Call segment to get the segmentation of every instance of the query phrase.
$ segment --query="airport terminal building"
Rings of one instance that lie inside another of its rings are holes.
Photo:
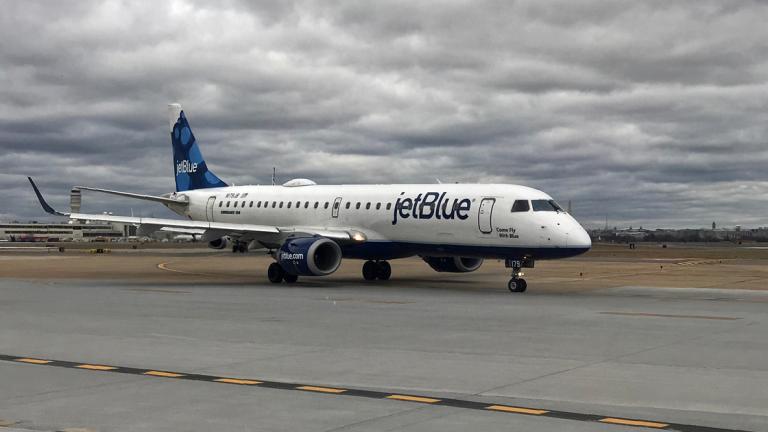
[[[89,241],[93,240],[126,237],[130,235],[130,227],[122,224],[98,223],[38,223],[34,222],[24,223],[13,222],[11,223],[0,223],[0,240],[13,241],[38,241],[42,242],[49,241]]]

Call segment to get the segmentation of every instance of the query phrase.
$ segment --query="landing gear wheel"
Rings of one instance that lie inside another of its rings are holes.
[[[517,284],[518,282],[518,291],[516,291],[521,293],[526,291],[527,289],[527,283],[525,279],[518,279]]]
[[[392,271],[391,266],[387,261],[380,261],[376,263],[377,267],[376,277],[381,280],[388,280],[391,276]]]
[[[279,283],[283,280],[286,275],[284,269],[280,265],[276,263],[272,263],[268,268],[268,278],[270,282],[275,283]]]
[[[298,280],[298,276],[292,274],[286,273],[283,278],[285,282],[290,284],[294,283]]]
[[[516,279],[514,278],[509,280],[508,285],[508,289],[512,292],[517,292],[521,293],[526,291],[527,287],[527,282],[523,279]]]
[[[362,270],[363,278],[367,281],[371,281],[376,279],[377,275],[377,266],[375,262],[371,261],[366,261],[363,266]]]

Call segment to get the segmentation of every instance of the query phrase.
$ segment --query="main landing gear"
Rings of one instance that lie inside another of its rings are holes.
[[[247,242],[235,241],[232,245],[232,253],[247,253],[248,251],[248,244]]]
[[[388,280],[391,276],[391,268],[390,264],[386,261],[372,261],[370,260],[365,262],[362,268],[362,272],[363,276],[366,281],[371,281],[377,279],[384,280]]]
[[[298,280],[298,276],[288,273],[277,263],[271,263],[268,269],[267,275],[270,282],[275,283],[281,283],[283,280],[287,283],[294,283]]]

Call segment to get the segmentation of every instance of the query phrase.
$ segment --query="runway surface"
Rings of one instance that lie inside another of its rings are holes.
[[[557,292],[542,290],[515,296],[502,290],[462,289],[460,283],[444,290],[406,283],[317,283],[301,285],[220,284],[210,280],[184,283],[185,274],[177,274],[177,283],[130,283],[68,280],[59,282],[0,279],[0,422],[13,430],[59,431],[74,428],[103,431],[255,430],[274,431],[474,431],[523,430],[530,431],[731,430],[768,431],[768,292],[751,290],[692,289],[628,286]]]

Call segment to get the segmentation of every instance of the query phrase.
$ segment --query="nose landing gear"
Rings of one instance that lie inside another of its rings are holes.
[[[523,260],[513,260],[509,259],[505,261],[505,266],[512,269],[512,275],[507,286],[510,292],[520,293],[525,292],[527,288],[527,281],[521,277],[525,274],[520,270],[524,267],[533,267],[533,258],[524,257]]]
[[[527,287],[527,283],[526,280],[520,277],[524,273],[517,271],[519,272],[513,272],[512,278],[508,281],[508,289],[512,292],[517,292],[521,293],[526,291]]]

